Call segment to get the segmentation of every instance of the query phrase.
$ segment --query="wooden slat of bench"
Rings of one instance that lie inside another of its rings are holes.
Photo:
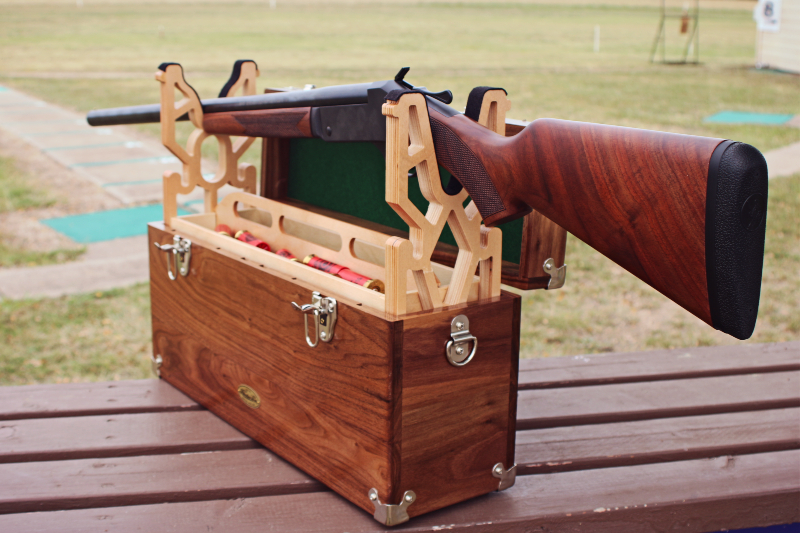
[[[185,454],[4,464],[0,466],[0,513],[9,513],[149,504],[167,502],[182,502],[289,494],[327,490],[324,486],[264,449],[243,450]]]
[[[706,458],[727,455],[739,455],[796,449],[800,448],[800,408],[724,414],[557,428],[522,431],[517,432],[516,459],[519,475],[537,474]]]
[[[44,419],[16,420],[0,422],[0,463],[75,459],[228,450],[253,448],[259,445],[208,411],[189,411],[185,412],[131,414]]]
[[[758,409],[796,407],[800,405],[798,394],[799,373],[776,373],[770,374],[662,382],[650,384],[626,384],[521,392],[518,413],[518,429],[526,429],[606,423],[678,416],[691,416]],[[204,451],[239,449],[255,446],[248,438],[206,411],[174,412],[5,421],[0,424],[0,463]],[[732,386],[737,394],[730,394]]]
[[[432,530],[498,532],[545,529],[553,532],[582,530],[603,533],[623,531],[662,531],[676,529],[695,533],[800,522],[798,471],[800,467],[800,451],[771,453],[669,463],[519,477],[513,490],[495,493],[422,516],[388,531],[428,531]],[[82,531],[170,531],[176,533],[212,530],[242,533],[270,531],[339,532],[361,533],[387,530],[375,522],[372,517],[331,492],[254,498],[4,515],[0,516],[0,530],[63,533]]]
[[[0,513],[137,505],[160,502],[180,502],[318,491],[326,490],[322,485],[267,451],[259,449],[179,455],[166,455],[0,464]],[[792,449],[800,447],[800,409],[754,412],[568,428],[559,428],[519,432],[517,442],[518,475],[522,475],[661,462]]]
[[[92,415],[193,410],[202,409],[198,404],[170,385],[159,379],[94,383],[82,383],[51,385],[35,385],[0,388],[0,420],[24,419],[50,417],[67,417]]]
[[[533,389],[586,386],[603,384],[667,380],[800,370],[800,342],[794,341],[780,344],[741,344],[730,346],[704,347],[629,353],[600,354],[520,360],[519,384],[521,389]]]
[[[517,430],[607,423],[660,418],[800,407],[800,372],[774,373],[640,383],[629,383],[561,389],[529,390],[519,391],[517,412]]]

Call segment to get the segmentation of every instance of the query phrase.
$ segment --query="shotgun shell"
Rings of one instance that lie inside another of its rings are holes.
[[[275,252],[275,253],[280,256],[291,260],[299,262],[299,261],[289,250],[285,249],[280,249]]]
[[[258,239],[251,234],[245,230],[241,230],[234,235],[236,239],[264,250],[270,251],[269,245],[265,242]]]
[[[230,237],[233,237],[233,230],[228,226],[224,224],[220,224],[216,226],[215,231],[220,234],[223,235]]]
[[[382,281],[375,279],[371,279],[365,276],[355,273],[346,267],[327,261],[312,254],[303,259],[303,263],[307,265],[334,275],[353,283],[381,293],[385,293],[385,287]]]

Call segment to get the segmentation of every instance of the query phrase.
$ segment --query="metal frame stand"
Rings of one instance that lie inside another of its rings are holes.
[[[687,11],[667,13],[666,0],[661,0],[661,15],[656,36],[653,43],[650,58],[651,63],[656,62],[656,56],[660,45],[661,53],[659,63],[670,64],[699,64],[699,0],[693,0],[693,8]],[[672,19],[681,19],[688,18],[690,27],[688,33],[688,37],[684,46],[682,58],[677,60],[666,60],[666,31],[665,24],[667,18]],[[689,59],[689,54],[693,55],[693,59]]]

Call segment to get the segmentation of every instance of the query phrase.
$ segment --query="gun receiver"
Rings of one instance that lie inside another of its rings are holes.
[[[403,81],[405,69],[390,81],[202,101],[204,131],[211,133],[259,137],[317,137],[331,142],[386,141],[386,125],[380,109],[385,100],[395,101],[408,91],[425,93],[437,159],[468,191],[487,226],[508,222],[535,209],[713,327],[742,340],[751,337],[755,325],[759,301],[764,248],[768,180],[766,162],[758,150],[746,144],[718,139],[551,119],[537,119],[512,138],[500,136],[443,103],[451,100],[450,92],[434,94]],[[91,126],[160,121],[160,107],[156,105],[94,111],[87,117]]]

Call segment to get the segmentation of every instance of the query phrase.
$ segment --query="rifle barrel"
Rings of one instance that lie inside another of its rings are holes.
[[[270,93],[257,95],[200,100],[204,113],[215,113],[264,109],[303,107],[319,107],[368,103],[368,90],[372,88],[383,88],[388,84],[398,85],[393,80],[380,82],[333,86],[314,89]],[[87,122],[92,126],[105,126],[131,124],[156,123],[160,122],[160,104],[146,105],[94,110],[87,113]],[[184,115],[177,120],[188,120],[188,116]]]

